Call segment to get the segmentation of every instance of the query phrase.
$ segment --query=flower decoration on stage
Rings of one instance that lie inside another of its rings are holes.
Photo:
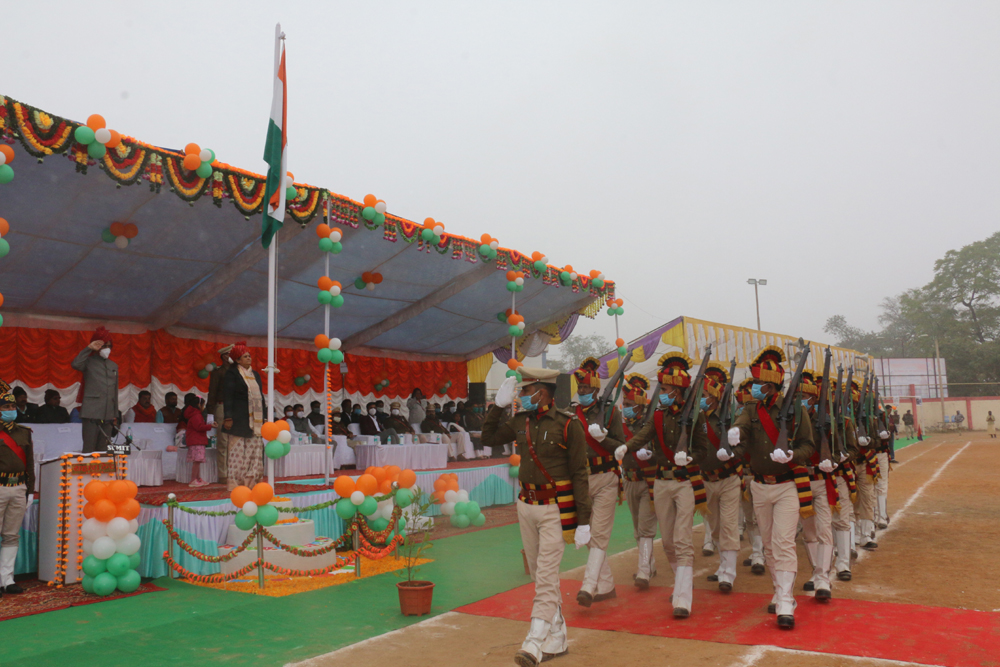
[[[185,146],[185,156],[182,163],[184,168],[191,172],[195,172],[197,176],[203,179],[209,178],[213,172],[212,166],[216,158],[214,151],[210,149],[202,149],[198,144],[190,143]]]
[[[443,223],[435,221],[432,217],[427,217],[424,222],[423,229],[420,234],[421,240],[427,243],[432,243],[439,246],[442,242],[442,236],[444,232],[444,227]]]
[[[532,268],[538,273],[543,273],[547,271],[548,258],[542,253],[537,251],[532,253]]]
[[[564,286],[569,286],[578,279],[578,274],[573,269],[572,265],[566,265],[560,272],[559,277],[560,283]]]
[[[121,137],[117,131],[106,128],[106,120],[98,114],[93,114],[87,119],[87,123],[76,128],[74,132],[74,137],[79,144],[86,146],[88,155],[95,160],[104,158],[108,149],[116,148],[121,142]]]
[[[334,490],[341,499],[337,503],[335,508],[339,517],[346,521],[351,520],[358,512],[369,518],[371,529],[378,531],[385,530],[391,517],[394,504],[404,508],[411,504],[414,498],[413,487],[416,481],[416,475],[412,469],[401,469],[397,466],[369,467],[356,481],[346,475],[338,476],[334,483]],[[377,500],[376,495],[382,498]]]
[[[481,236],[481,244],[478,250],[479,254],[485,259],[492,260],[497,257],[497,250],[499,246],[499,241],[488,233]]]
[[[378,199],[372,194],[367,194],[363,200],[364,206],[362,210],[362,217],[367,221],[372,223],[377,226],[384,224],[385,222],[386,203],[382,200]]]
[[[285,177],[286,199],[289,203],[299,198],[299,192],[294,183],[294,174],[291,172],[287,172]]]
[[[509,458],[510,469],[509,470],[510,477],[517,479],[519,475],[519,467],[521,460],[520,455],[516,454],[512,454]]]
[[[386,378],[385,378],[376,384],[374,388],[376,392],[384,391],[390,385],[390,381]]]
[[[261,427],[261,437],[266,442],[264,451],[266,456],[271,459],[277,459],[288,454],[291,449],[291,428],[287,421],[283,420],[275,422],[265,422]]]
[[[133,223],[128,223],[114,222],[107,228],[102,231],[102,240],[107,243],[113,243],[117,248],[122,249],[127,248],[131,240],[137,236],[138,232],[137,226]]]
[[[366,289],[369,291],[373,291],[376,285],[381,284],[383,280],[382,274],[375,272],[365,272],[355,280],[354,285],[357,289]]]
[[[624,315],[623,300],[619,298],[620,299],[608,299],[606,303],[608,307],[607,313],[610,316]]]
[[[525,320],[523,316],[515,312],[507,315],[506,322],[509,326],[508,330],[510,335],[515,337],[519,337],[523,335],[525,328]]]
[[[470,500],[468,491],[460,489],[457,473],[443,473],[434,483],[433,503],[441,504],[442,515],[449,516],[451,525],[457,528],[465,528],[471,525],[481,528],[485,523],[485,518],[478,503]]]
[[[336,338],[331,338],[323,334],[319,334],[314,339],[314,343],[318,350],[317,357],[320,363],[330,363],[341,364],[344,360],[344,354],[341,350],[342,343],[340,339]]]
[[[116,480],[108,482],[93,480],[84,487],[83,494],[87,502],[83,508],[84,521],[80,529],[83,540],[82,585],[85,592],[102,596],[111,595],[116,589],[126,593],[134,592],[141,582],[137,569],[141,558],[139,553],[141,541],[137,534],[140,506],[135,498],[138,490],[136,484],[128,480]]]
[[[0,184],[5,184],[11,182],[14,177],[14,171],[10,165],[13,161],[15,157],[14,149],[7,145],[0,145]]]
[[[524,272],[520,271],[510,270],[506,272],[507,284],[507,290],[511,292],[519,292],[523,291],[525,276]]]
[[[618,338],[615,343],[617,348],[618,356],[624,356],[628,353],[628,349],[625,342],[623,338]]]
[[[593,287],[599,289],[603,287],[605,283],[605,278],[604,274],[597,270],[591,270],[589,274],[591,281]]]
[[[210,373],[216,368],[216,355],[210,353],[206,353],[193,364],[193,369],[197,374],[199,378],[204,379],[208,378]]]
[[[517,370],[525,364],[515,358],[511,358],[507,363],[509,370],[505,373],[506,377],[514,377],[518,383],[523,380],[521,373]]]
[[[235,516],[235,525],[241,530],[247,531],[253,529],[256,523],[266,528],[272,526],[278,522],[279,516],[278,508],[269,504],[274,498],[273,488],[267,482],[260,482],[251,489],[246,486],[236,486],[231,493],[231,502],[240,510]]]
[[[342,285],[338,281],[334,281],[324,275],[318,279],[317,284],[319,289],[318,298],[319,303],[325,305],[330,305],[336,308],[341,307],[344,303],[344,298],[342,294]]]
[[[339,228],[331,227],[324,223],[317,225],[316,233],[319,238],[319,247],[321,251],[335,254],[339,254],[343,249],[342,241],[343,237],[343,232]]]
[[[307,367],[301,367],[294,371],[294,385],[301,387],[311,381],[311,376]]]

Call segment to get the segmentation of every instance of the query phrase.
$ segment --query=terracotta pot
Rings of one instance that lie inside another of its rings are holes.
[[[430,614],[435,583],[425,581],[408,581],[397,583],[400,606],[402,614],[408,616],[420,616]]]

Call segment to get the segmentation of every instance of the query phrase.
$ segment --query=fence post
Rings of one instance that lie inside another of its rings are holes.
[[[264,572],[263,561],[264,563],[264,552],[262,532],[259,523],[256,527],[257,534],[258,572],[258,580],[259,588],[262,589],[265,587]]]
[[[361,577],[360,558],[360,551],[359,553],[360,542],[359,535],[360,527],[358,523],[353,535],[353,546],[355,553],[355,574],[357,578]]]
[[[176,531],[177,529],[174,523],[174,506],[172,503],[168,505],[168,521],[171,525],[171,528]],[[174,558],[174,541],[172,537],[168,535],[168,553],[172,561]],[[169,573],[170,578],[176,578],[178,575],[174,568],[170,568]]]

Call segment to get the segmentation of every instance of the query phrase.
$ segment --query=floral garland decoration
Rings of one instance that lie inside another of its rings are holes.
[[[77,567],[81,569],[84,558],[83,551],[83,539],[82,526],[84,521],[83,506],[84,508],[83,481],[83,475],[81,472],[77,477],[77,534],[78,538],[77,559]],[[84,460],[84,456],[77,456],[77,462],[81,464]]]
[[[193,547],[184,541],[168,520],[162,520],[170,538],[178,544],[186,553],[200,561],[212,563],[219,563],[226,562],[234,558],[248,548],[255,538],[257,534],[257,530],[252,530],[243,543],[232,551],[222,556],[209,556],[198,551]]]
[[[397,535],[388,543],[384,547],[380,549],[365,541],[362,535],[361,544],[356,553],[370,560],[379,560],[387,556],[400,545],[404,543],[404,537]]]
[[[304,550],[292,545],[286,545],[276,538],[265,527],[259,526],[262,536],[283,551],[297,556],[308,557],[313,557],[323,555],[338,548],[346,545],[347,541],[353,531],[349,530],[336,540],[325,546],[312,550]]]
[[[255,569],[261,561],[260,557],[246,566],[228,575],[217,574],[205,575],[201,575],[190,572],[170,557],[169,552],[165,551],[163,555],[164,560],[168,566],[184,578],[201,583],[222,583],[243,577]],[[268,565],[265,561],[264,566]]]
[[[238,513],[239,510],[227,511],[218,511],[200,510],[183,506],[175,499],[173,500],[168,500],[165,505],[193,515],[206,516],[233,516]]]
[[[327,574],[348,564],[349,560],[338,556],[337,561],[333,564],[324,568],[320,568],[308,570],[297,570],[286,568],[272,564],[266,561],[263,562],[263,567],[274,572],[287,576],[294,576],[309,577]]]

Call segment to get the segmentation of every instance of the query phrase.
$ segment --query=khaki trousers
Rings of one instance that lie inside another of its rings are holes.
[[[875,489],[875,485],[866,472],[866,467],[863,462],[857,466],[856,478],[857,486],[857,501],[854,505],[854,512],[856,520],[861,521],[874,521]]]
[[[565,545],[558,506],[554,504],[546,505],[529,505],[518,499],[517,504],[519,524],[523,545],[531,576],[535,583],[535,594],[531,617],[547,620],[552,619],[561,607],[561,597],[559,571]]]
[[[883,496],[887,497],[889,484],[889,454],[886,452],[879,452],[877,456],[881,472],[880,479],[875,485],[875,493],[879,496]]]
[[[705,480],[708,513],[707,522],[714,542],[720,551],[739,551],[740,547],[739,538],[739,514],[741,494],[741,481],[738,475],[732,475],[728,478],[718,481]]]
[[[832,514],[827,493],[825,480],[810,482],[812,491],[814,514],[810,517],[802,518],[803,536],[804,541],[810,543],[815,542],[820,544],[833,545],[832,524]]]
[[[797,572],[797,555],[795,541],[800,513],[797,490],[794,481],[771,485],[763,484],[753,481],[751,485],[755,514],[762,538],[766,565],[772,573],[782,571]]]
[[[618,494],[618,476],[613,472],[605,472],[589,476],[589,492],[592,504],[590,521],[591,537],[588,547],[607,550],[612,532]]]
[[[0,547],[17,547],[19,543],[19,533],[27,507],[26,498],[27,490],[24,484],[16,486],[0,486]]]
[[[854,520],[854,513],[847,482],[843,477],[838,476],[835,478],[837,485],[837,489],[839,497],[840,511],[832,511],[831,526],[833,530],[844,531],[850,531]]]
[[[660,531],[664,552],[671,566],[675,568],[681,566],[693,566],[694,553],[692,543],[692,535],[695,506],[693,489],[690,481],[665,480],[657,479],[654,484],[654,507]]]
[[[221,484],[226,482],[228,471],[228,434],[222,430],[222,425],[224,421],[224,407],[221,403],[216,406],[214,413],[216,428],[216,440],[217,460],[218,480]]]
[[[635,539],[644,538],[655,539],[657,528],[657,519],[649,493],[648,484],[644,481],[624,481],[624,494],[632,516]]]

